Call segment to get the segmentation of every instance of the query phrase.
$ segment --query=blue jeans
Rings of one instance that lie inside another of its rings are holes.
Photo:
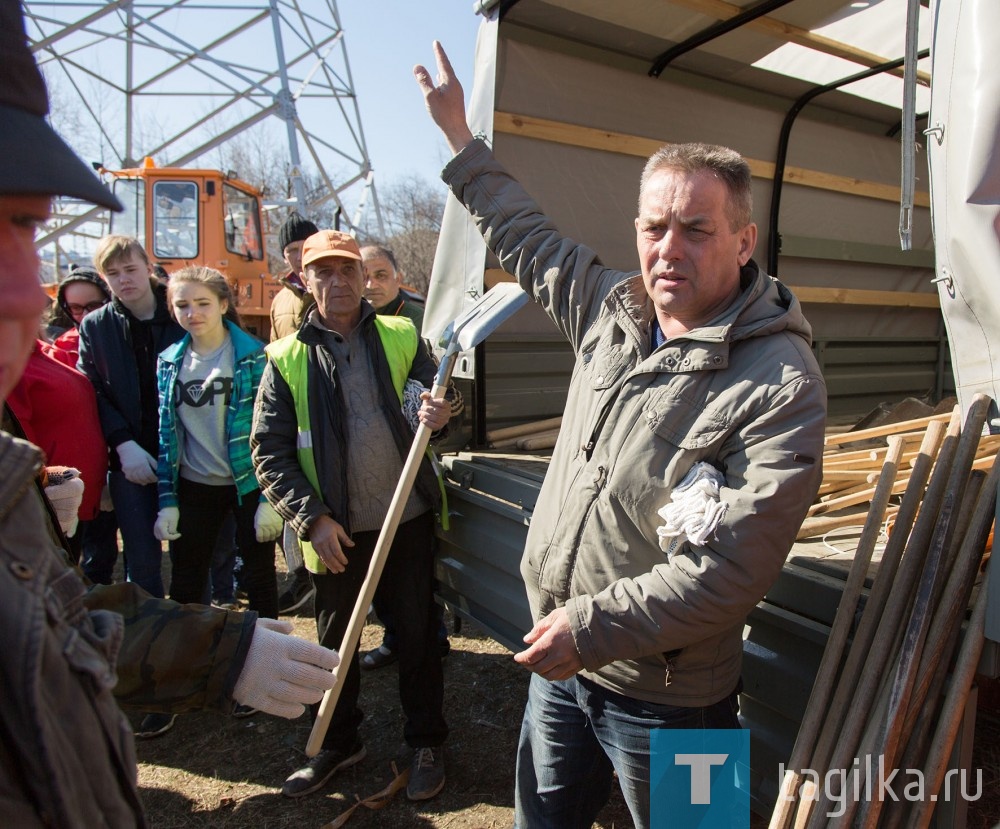
[[[127,579],[135,583],[155,597],[163,598],[165,594],[161,575],[162,543],[154,537],[153,530],[158,511],[157,484],[141,485],[129,482],[122,471],[111,471],[109,478],[110,493],[122,538]]]
[[[695,708],[650,703],[616,694],[579,675],[564,681],[550,682],[532,673],[518,749],[515,802],[515,829],[590,829],[611,793],[612,771],[616,772],[636,829],[650,829],[650,780],[649,733],[651,728],[738,728],[738,691],[711,706]]]

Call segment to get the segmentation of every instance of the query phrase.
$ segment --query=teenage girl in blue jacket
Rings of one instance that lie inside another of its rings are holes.
[[[169,540],[172,563],[170,598],[182,603],[202,601],[207,589],[213,549],[225,515],[232,509],[236,517],[237,543],[244,566],[242,584],[247,593],[251,609],[266,617],[277,618],[278,608],[273,543],[281,529],[281,520],[261,494],[252,465],[249,442],[254,402],[266,359],[262,343],[242,330],[228,283],[221,273],[208,267],[187,267],[173,274],[167,286],[170,312],[187,333],[179,342],[160,353],[157,372],[159,403],[158,514],[154,533],[162,540]]]

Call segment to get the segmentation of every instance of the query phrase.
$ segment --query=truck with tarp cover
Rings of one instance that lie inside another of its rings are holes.
[[[934,403],[955,394],[964,411],[976,392],[996,400],[1000,387],[1000,180],[1000,5],[967,0],[940,2],[815,0],[748,2],[709,0],[479,0],[480,27],[474,82],[465,79],[470,123],[563,232],[598,252],[606,266],[636,271],[634,228],[639,176],[645,159],[663,143],[695,141],[728,145],[743,153],[751,165],[759,243],[754,258],[798,295],[813,329],[813,346],[828,385],[830,424],[851,424],[880,404],[915,397]],[[451,529],[440,533],[439,593],[461,615],[474,619],[512,649],[532,625],[517,565],[547,462],[547,453],[489,449],[489,435],[499,429],[560,416],[573,363],[573,352],[538,308],[530,304],[475,350],[462,355],[454,374],[465,395],[467,428],[445,460]],[[844,565],[806,545],[795,545],[778,582],[749,618],[745,636],[742,715],[753,736],[752,798],[763,812],[777,797],[778,765],[789,756],[844,584]],[[433,341],[470,301],[496,282],[513,279],[498,268],[462,207],[448,199],[428,298],[424,336]],[[987,612],[987,640],[1000,640],[1000,586],[993,586]],[[939,825],[963,825],[963,805],[939,804]],[[996,647],[988,642],[979,671],[992,677],[1000,673]],[[995,402],[986,421],[989,432],[1000,431]],[[958,760],[968,760],[969,740],[957,747]]]

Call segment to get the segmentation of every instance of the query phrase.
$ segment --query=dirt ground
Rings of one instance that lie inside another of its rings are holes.
[[[393,761],[400,772],[408,767],[408,754],[402,735],[395,666],[363,673],[361,699],[367,717],[361,731],[369,753],[362,763],[335,776],[324,790],[296,801],[280,796],[280,787],[286,776],[305,761],[304,748],[311,727],[306,716],[292,722],[260,714],[242,720],[210,712],[179,716],[175,728],[161,738],[137,742],[140,784],[153,829],[322,829],[348,809],[355,801],[378,793],[391,782]],[[495,829],[512,826],[515,750],[527,688],[527,674],[512,661],[510,652],[467,622],[451,637],[452,649],[445,662],[445,713],[452,731],[446,749],[448,783],[440,796],[422,804],[412,804],[399,791],[380,812],[359,807],[347,823],[351,827],[384,827],[388,829]],[[982,714],[972,768],[983,768],[983,797],[971,806],[967,829],[1000,828],[1000,718]],[[633,825],[617,787],[595,826],[601,829],[624,829]],[[315,637],[311,602],[290,617],[301,637]],[[382,627],[369,623],[362,638],[362,652],[381,642]],[[766,820],[754,816],[751,829],[766,827]],[[451,613],[445,617],[452,630]]]
[[[243,720],[206,712],[180,716],[173,730],[159,739],[137,742],[142,794],[155,829],[193,829],[200,827],[272,829],[322,827],[346,810],[355,800],[375,794],[391,782],[393,760],[400,771],[408,767],[408,751],[403,741],[395,666],[363,673],[361,702],[367,716],[361,731],[369,753],[364,761],[334,777],[326,789],[296,801],[280,796],[279,789],[285,777],[306,759],[303,751],[310,729],[307,716],[292,722],[261,714]],[[445,661],[445,711],[452,732],[446,747],[448,783],[440,796],[423,804],[412,804],[401,791],[380,812],[358,809],[349,822],[350,827],[432,827],[458,829],[510,827],[512,819],[514,757],[527,686],[527,674],[512,662],[510,652],[466,622],[460,633],[451,635],[452,651]],[[620,795],[616,795],[596,825],[606,829],[632,825]],[[315,637],[310,603],[291,617],[300,636]],[[362,651],[379,645],[382,627],[369,623],[362,638]]]

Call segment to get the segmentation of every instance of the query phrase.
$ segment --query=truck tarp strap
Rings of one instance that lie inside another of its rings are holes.
[[[907,9],[901,141],[902,153],[901,204],[899,227],[901,250],[908,251],[912,246],[912,229],[915,183],[915,136],[916,82],[918,42],[918,27],[920,0],[908,0]]]

